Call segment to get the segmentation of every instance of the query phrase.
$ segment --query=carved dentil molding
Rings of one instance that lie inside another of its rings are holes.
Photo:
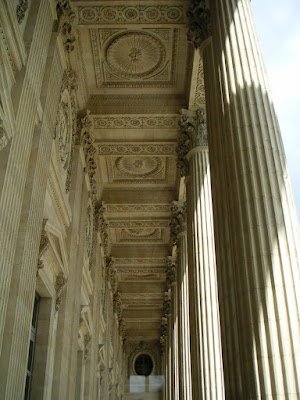
[[[170,233],[173,243],[173,245],[176,245],[178,241],[178,235],[183,232],[186,231],[186,203],[184,202],[177,201],[173,201],[171,206],[172,216],[170,224]]]
[[[193,149],[199,147],[208,147],[207,131],[206,118],[204,109],[199,109],[195,111],[187,110],[180,110],[182,116],[180,122],[180,133],[178,139],[178,145],[176,149],[178,157],[177,166],[180,170],[181,176],[186,176],[189,172],[189,168],[188,161],[186,158],[187,154]]]
[[[205,40],[211,36],[211,17],[209,8],[207,6],[207,0],[192,0],[192,4],[187,14],[189,22],[188,23],[188,31],[187,35],[188,41],[192,42],[195,48],[198,49]]]

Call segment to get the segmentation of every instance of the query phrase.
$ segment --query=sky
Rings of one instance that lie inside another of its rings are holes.
[[[298,220],[300,220],[300,0],[252,0],[251,3],[259,39],[268,75],[273,100],[281,129],[282,136],[286,154],[298,216]]]

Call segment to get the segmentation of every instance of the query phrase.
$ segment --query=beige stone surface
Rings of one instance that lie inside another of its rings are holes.
[[[259,48],[257,44],[248,0],[211,2],[211,13],[203,0],[191,4],[190,0],[14,0],[2,0],[0,6],[0,399],[24,399],[26,380],[31,381],[30,398],[49,400],[117,400],[126,399],[173,400],[224,399],[223,372],[226,399],[299,398],[299,244],[298,229],[278,127],[267,87]],[[135,359],[142,354],[150,355],[153,363],[152,372],[141,387],[136,381]],[[201,130],[194,144],[190,136],[195,120],[203,118],[205,106],[208,129],[209,156],[207,150],[207,138]],[[31,327],[35,295],[40,299],[36,333]],[[34,343],[33,368],[27,372],[30,341]],[[208,170],[208,156],[211,168],[211,185]],[[183,211],[186,200],[187,226]]]

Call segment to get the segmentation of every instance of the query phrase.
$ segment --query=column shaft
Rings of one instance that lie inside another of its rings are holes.
[[[261,54],[256,38],[249,0],[223,0],[211,2],[215,71],[220,80],[218,89],[222,104],[222,134],[223,158],[216,168],[224,168],[226,180],[225,200],[228,205],[228,223],[232,260],[219,275],[223,289],[221,302],[230,302],[233,293],[234,304],[229,303],[234,335],[233,339],[223,330],[226,350],[230,352],[231,362],[240,366],[237,377],[231,374],[237,373],[234,368],[227,370],[226,395],[232,399],[250,398],[287,399],[298,399],[300,395],[299,383],[300,371],[299,281],[299,241],[297,221],[278,124],[268,89]],[[208,107],[207,111],[212,120],[214,110]],[[230,286],[226,282],[226,275],[231,277]],[[216,142],[215,138],[209,141],[213,148]],[[226,321],[229,316],[223,315],[221,320]],[[233,345],[238,351],[231,351]],[[221,133],[212,131],[210,135]],[[220,182],[213,182],[214,187]]]
[[[178,258],[177,262],[178,268],[178,336],[179,358],[179,398],[182,400],[190,400],[192,395],[191,390],[191,376],[190,353],[190,336],[189,313],[189,293],[188,274],[187,251],[187,235],[185,230],[178,235]]]
[[[191,347],[192,383],[193,399],[220,399],[224,398],[222,357],[221,352],[220,329],[215,264],[215,255],[211,196],[209,163],[207,147],[198,147],[188,153],[190,175],[187,181],[187,221],[190,298],[190,312],[191,320],[190,325]]]

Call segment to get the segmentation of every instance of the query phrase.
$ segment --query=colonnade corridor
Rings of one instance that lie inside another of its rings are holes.
[[[261,53],[256,36],[249,0],[0,0],[0,400],[300,400],[299,249],[299,230],[279,128],[269,91]]]

